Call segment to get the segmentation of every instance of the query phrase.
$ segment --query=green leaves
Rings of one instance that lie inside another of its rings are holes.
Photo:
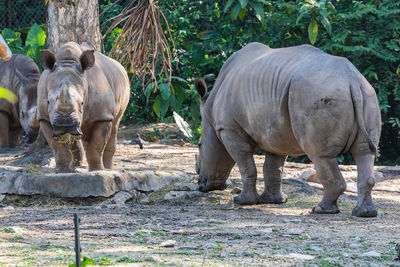
[[[315,20],[312,20],[309,25],[308,28],[308,36],[311,44],[312,44],[313,46],[316,41],[318,34],[318,25]]]
[[[25,43],[27,46],[34,47],[44,47],[46,38],[46,36],[45,32],[39,25],[35,23],[31,28],[28,33]]]
[[[34,24],[29,30],[25,42],[25,46],[22,46],[22,40],[20,32],[15,32],[7,28],[3,30],[2,34],[5,40],[13,53],[24,54],[34,59],[36,63],[40,66],[40,50],[45,48],[45,44],[46,36],[45,32],[38,24]]]

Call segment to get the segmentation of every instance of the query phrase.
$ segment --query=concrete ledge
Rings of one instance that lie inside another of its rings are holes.
[[[126,191],[137,190],[147,192],[157,190],[169,184],[177,182],[189,181],[191,177],[187,174],[179,171],[142,171],[138,172],[124,171],[99,171],[83,173],[38,174],[22,173],[23,168],[4,166],[0,168],[0,194],[35,195],[43,195],[66,198],[93,197],[109,197],[120,191]]]

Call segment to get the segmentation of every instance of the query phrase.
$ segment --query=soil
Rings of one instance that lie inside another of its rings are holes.
[[[43,196],[19,196],[7,195],[0,203],[0,266],[66,266],[75,262],[73,214],[78,213],[81,219],[80,230],[81,254],[95,266],[294,266],[400,266],[400,262],[395,260],[397,254],[395,247],[400,241],[400,177],[397,171],[388,171],[383,166],[376,167],[376,185],[373,192],[373,197],[379,213],[377,218],[360,218],[351,216],[351,211],[356,202],[355,184],[356,166],[340,166],[350,189],[339,198],[341,213],[333,215],[320,215],[310,214],[310,209],[322,199],[321,184],[298,182],[298,177],[307,169],[314,167],[310,164],[287,163],[285,167],[283,190],[289,197],[287,204],[277,205],[236,206],[231,201],[241,187],[240,175],[236,166],[232,171],[228,188],[222,191],[216,191],[205,194],[188,194],[183,198],[164,200],[165,195],[172,191],[182,190],[183,184],[174,184],[147,195],[152,202],[145,204],[132,200],[122,204],[113,204],[107,199],[59,199]],[[143,127],[126,127],[122,132],[115,158],[115,170],[183,170],[192,176],[191,184],[196,183],[197,177],[194,167],[194,159],[197,147],[172,138],[182,138],[172,125],[166,125],[176,135],[166,134],[155,125],[148,127],[150,135],[168,144],[146,143],[143,150],[130,142]],[[25,156],[26,147],[21,146],[16,150],[0,153],[0,165],[26,166],[25,172],[54,172],[54,160],[49,149]],[[258,191],[263,192],[262,170],[263,156],[255,155],[258,172]],[[143,140],[151,140],[149,136],[141,132]],[[86,165],[77,171],[87,171]]]

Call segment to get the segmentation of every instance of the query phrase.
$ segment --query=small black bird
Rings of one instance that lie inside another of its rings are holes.
[[[140,149],[143,149],[143,143],[146,143],[141,139],[139,134],[137,134],[137,138],[131,141],[131,144],[136,144],[134,143],[138,144]]]

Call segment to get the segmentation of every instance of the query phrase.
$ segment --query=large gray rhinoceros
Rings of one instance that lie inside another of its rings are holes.
[[[195,86],[201,97],[202,130],[196,167],[199,177],[199,190],[204,192],[225,188],[225,182],[236,161],[242,177],[243,191],[234,201],[240,204],[274,203],[279,204],[287,201],[287,197],[281,190],[281,175],[287,155],[297,156],[307,154],[314,164],[318,176],[324,187],[323,200],[313,209],[313,213],[338,213],[337,199],[344,192],[346,185],[338,166],[337,157],[347,151],[351,152],[357,164],[358,172],[358,204],[353,210],[353,215],[369,217],[378,215],[371,197],[371,190],[375,183],[373,165],[381,129],[381,117],[377,99],[374,89],[360,73],[347,59],[330,55],[310,45],[273,49],[258,43],[251,43],[231,56],[223,66],[211,92],[207,94],[207,87],[203,79],[196,80]],[[257,172],[253,157],[255,148],[265,153],[264,174],[265,187],[262,196],[258,195],[256,189]]]
[[[77,166],[81,165],[83,152],[82,140],[87,141],[86,156],[90,171],[108,168],[112,168],[112,161],[116,149],[117,133],[120,121],[129,101],[130,87],[129,81],[126,71],[118,62],[95,51],[85,44],[79,45],[73,42],[69,42],[59,48],[55,56],[49,49],[42,51],[41,65],[45,69],[40,78],[38,88],[38,118],[41,130],[54,152],[57,172],[71,172]]]
[[[39,125],[36,120],[37,90],[37,86],[40,74],[39,69],[35,62],[30,58],[23,55],[14,54],[9,61],[0,60],[0,87],[4,88],[18,97],[17,101],[13,103],[9,101],[11,99],[0,98],[0,148],[12,147],[16,147],[19,138],[25,130],[26,136],[26,140],[29,144],[36,139],[39,129]]]

